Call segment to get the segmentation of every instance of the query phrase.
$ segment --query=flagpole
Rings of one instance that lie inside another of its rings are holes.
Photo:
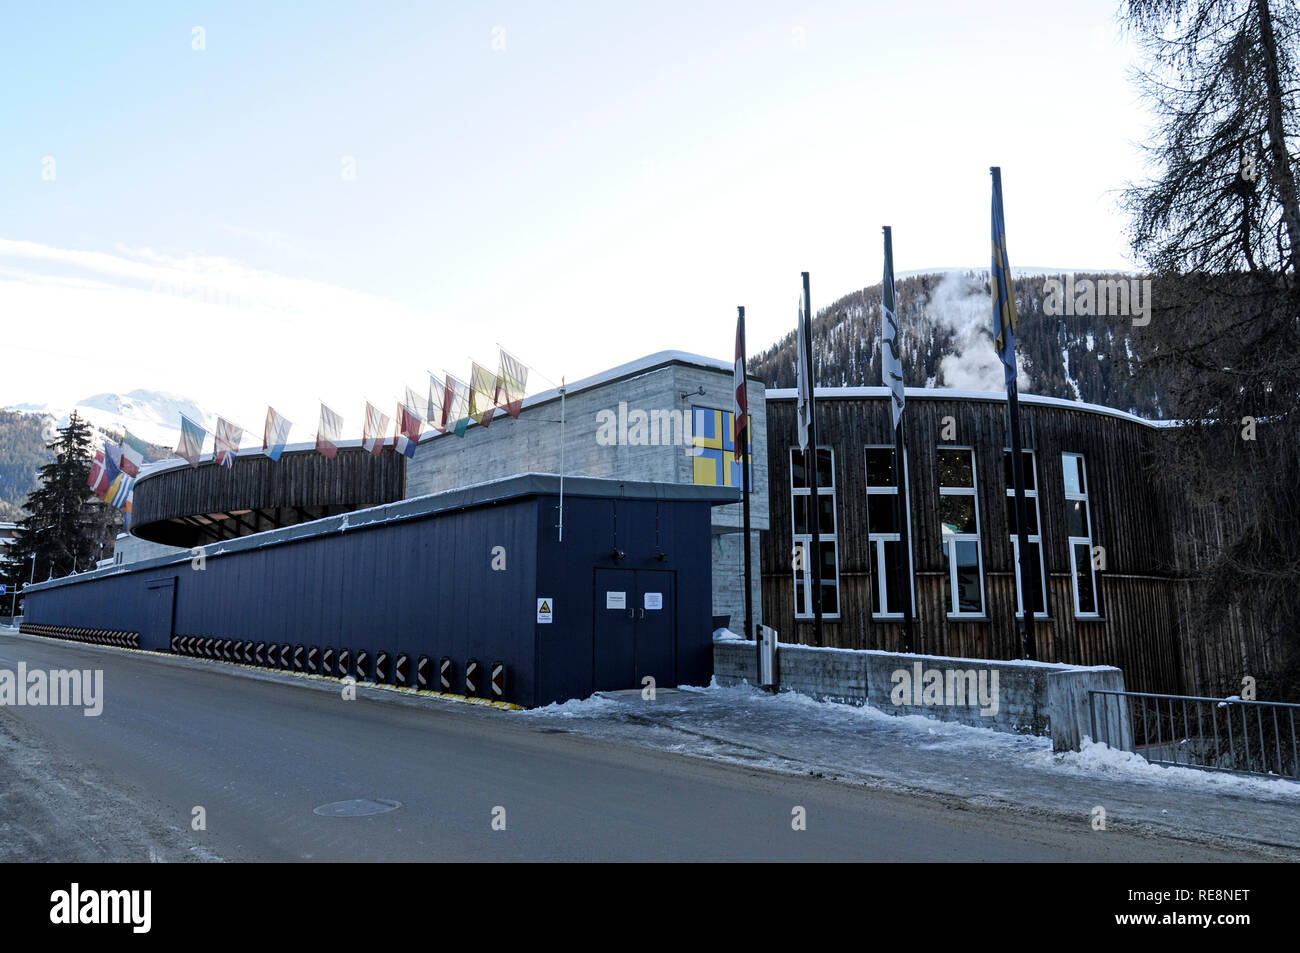
[[[1028,546],[1019,411],[1016,382],[1008,384],[1008,399],[1013,477],[1018,541],[1018,582],[1021,606],[1023,610],[1021,623],[1022,649],[1025,659],[1036,659],[1036,649],[1033,633],[1033,606],[1029,597],[1029,588],[1027,558]]]
[[[995,326],[998,330],[997,342],[1003,345],[1000,356],[1004,365],[1007,390],[1017,539],[1017,550],[1014,567],[1022,614],[1020,629],[1023,655],[1026,659],[1035,660],[1037,656],[1033,630],[1033,606],[1030,599],[1027,572],[1028,537],[1026,519],[1021,438],[1014,345],[1015,308],[1005,244],[1005,224],[1000,167],[990,167],[993,184],[993,268],[991,272]]]
[[[895,510],[899,536],[898,558],[895,568],[895,578],[902,602],[903,624],[903,652],[914,652],[910,567],[909,510],[906,504],[905,454],[901,412],[894,429],[895,459]],[[889,299],[886,303],[895,310],[897,304],[893,299],[893,281],[892,226],[883,226],[885,262],[885,279],[888,283]],[[893,353],[898,354],[898,336],[900,332],[895,311],[893,316],[895,323]],[[882,371],[885,367],[885,340],[883,323],[885,316],[882,309]],[[890,400],[892,420],[894,399],[891,391]],[[901,363],[898,372],[901,378]],[[882,287],[882,298],[886,289]]]
[[[741,459],[743,530],[743,561],[745,628],[745,639],[755,639],[757,664],[757,683],[762,684],[762,656],[761,643],[753,627],[751,557],[751,520],[750,499],[752,476],[749,471],[751,463],[747,458],[744,447],[737,445],[732,453],[739,453]],[[745,306],[738,306],[737,359],[740,378],[736,389],[747,388],[746,366],[747,362],[744,323]],[[751,445],[752,434],[749,429],[752,418],[746,411],[744,431],[745,447]],[[737,410],[741,409],[737,393]],[[736,435],[733,423],[733,440]]]
[[[820,508],[818,478],[818,451],[815,420],[815,379],[813,375],[812,331],[813,315],[810,305],[810,289],[809,272],[801,272],[804,301],[805,325],[805,352],[809,397],[809,414],[808,431],[810,454],[805,456],[805,472],[810,488],[809,522],[812,539],[811,567],[813,584],[814,634],[814,645],[823,645],[823,608],[821,578],[820,524]]]

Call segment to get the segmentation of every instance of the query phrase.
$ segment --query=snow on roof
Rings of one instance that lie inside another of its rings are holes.
[[[565,385],[565,396],[608,384],[623,378],[648,372],[673,363],[732,373],[735,365],[728,361],[676,350],[668,350],[653,353]],[[141,469],[138,480],[190,464],[179,457],[148,463]],[[559,388],[553,388],[524,398],[521,405],[525,409],[561,399]],[[315,441],[288,444],[283,451],[287,453],[315,450]],[[264,456],[264,451],[259,447],[240,447],[239,457]],[[334,442],[340,448],[360,448],[363,442],[359,438]],[[421,442],[445,436],[435,430],[421,435]],[[213,452],[200,455],[200,462],[213,460]],[[760,381],[759,377],[750,374],[750,379]]]
[[[1150,427],[1164,427],[1177,425],[1177,421],[1149,420],[1124,411],[1100,405],[1040,395],[1019,394],[1020,403],[1108,415]],[[992,402],[1006,402],[1006,392],[922,387],[907,387],[904,395],[909,399],[950,400],[972,400]],[[817,398],[846,399],[858,398],[889,399],[889,390],[883,386],[865,387],[827,387],[817,386],[816,393]],[[770,401],[795,400],[799,396],[796,388],[770,388],[765,391],[765,400]]]

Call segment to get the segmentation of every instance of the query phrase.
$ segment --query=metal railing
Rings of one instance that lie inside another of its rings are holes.
[[[1139,754],[1150,763],[1252,775],[1289,777],[1300,780],[1300,736],[1296,731],[1300,704],[1105,690],[1089,690],[1090,722],[1094,741]]]

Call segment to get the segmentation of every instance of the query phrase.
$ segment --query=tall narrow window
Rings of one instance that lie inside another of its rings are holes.
[[[867,508],[873,604],[873,616],[877,618],[901,618],[905,604],[898,571],[901,552],[898,500],[895,467],[895,447],[866,447]],[[909,545],[905,580],[913,596],[911,604],[915,606],[911,552],[913,547]],[[910,496],[905,491],[902,512],[903,525],[908,525]],[[905,454],[903,486],[907,487]]]
[[[794,587],[796,618],[810,618],[814,617],[812,591],[812,558],[819,558],[813,554],[810,514],[815,511],[818,521],[823,618],[831,618],[839,616],[836,516],[833,453],[829,447],[819,447],[816,454],[817,464],[818,500],[814,507],[803,453],[797,448],[791,448],[791,481],[793,536],[794,547],[799,554],[794,561]]]
[[[1025,508],[1028,549],[1027,558],[1029,582],[1028,587],[1034,617],[1046,618],[1045,576],[1043,570],[1035,460],[1033,450],[1022,450],[1022,478],[1025,495]],[[1004,450],[1004,470],[1007,500],[1007,523],[1016,575],[1017,617],[1024,617],[1023,594],[1026,587],[1021,584],[1021,576],[1014,487],[1014,475],[1011,468],[1011,450]]]
[[[1066,532],[1070,552],[1075,614],[1080,617],[1099,616],[1099,604],[1093,558],[1090,523],[1089,490],[1084,459],[1081,454],[1067,452],[1062,454],[1064,493],[1066,504]]]
[[[938,452],[939,508],[943,550],[949,585],[949,615],[955,617],[978,617],[984,614],[983,580],[979,522],[975,485],[975,465],[973,448],[940,448]]]

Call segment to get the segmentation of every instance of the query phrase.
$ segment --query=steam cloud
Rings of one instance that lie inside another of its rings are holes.
[[[991,300],[983,282],[974,280],[961,273],[950,272],[943,276],[926,309],[935,325],[952,333],[952,353],[942,358],[939,365],[938,386],[969,390],[1000,391],[1005,389],[1003,368],[993,343]],[[1017,353],[1018,389],[1023,390],[1028,384],[1027,368],[1022,355]]]

